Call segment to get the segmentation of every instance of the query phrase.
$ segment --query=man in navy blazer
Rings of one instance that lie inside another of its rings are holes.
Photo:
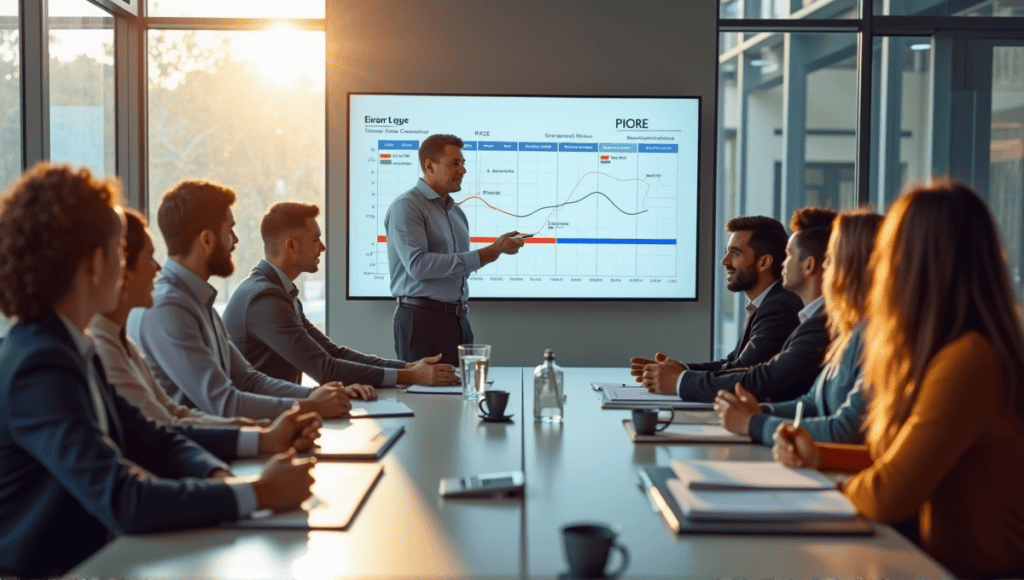
[[[823,262],[835,215],[835,211],[819,208],[803,208],[795,212],[791,224],[794,231],[786,247],[786,258],[782,265],[782,286],[797,296],[803,306],[797,313],[800,323],[784,342],[779,352],[766,361],[748,366],[731,366],[704,370],[672,360],[659,353],[655,360],[640,369],[640,380],[649,391],[665,394],[677,394],[685,401],[714,402],[719,390],[730,391],[739,383],[759,400],[781,401],[794,399],[808,392],[820,369],[829,341],[827,320],[822,303]],[[635,362],[633,372],[638,375]]]
[[[686,363],[687,369],[705,371],[722,371],[738,368],[746,368],[769,360],[778,353],[789,336],[800,323],[797,314],[803,306],[799,297],[782,287],[780,280],[787,242],[785,227],[778,220],[763,216],[740,216],[730,219],[725,230],[730,233],[725,255],[721,261],[726,270],[727,288],[734,292],[744,292],[748,300],[746,321],[740,339],[732,352],[724,359],[701,363]],[[645,366],[652,364],[655,360],[637,357],[631,360],[631,371],[639,382]]]
[[[14,325],[0,347],[0,575],[60,575],[105,544],[111,533],[132,533],[177,527],[206,525],[239,517],[234,494],[224,481],[206,478],[227,465],[189,439],[149,421],[108,388],[100,390],[108,421],[108,436],[100,430],[87,384],[87,364],[93,364],[105,386],[101,365],[86,362],[75,348],[71,335],[53,310],[38,319]],[[230,448],[230,441],[221,440],[221,449]]]

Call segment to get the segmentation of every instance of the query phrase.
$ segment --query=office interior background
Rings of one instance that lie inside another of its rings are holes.
[[[234,210],[239,238],[234,276],[212,280],[220,306],[263,254],[257,228],[263,212],[274,201],[290,199],[318,203],[329,249],[323,268],[298,280],[306,314],[338,341],[362,351],[393,357],[391,318],[394,302],[346,300],[347,92],[567,95],[685,95],[702,97],[697,301],[686,302],[476,301],[470,315],[479,340],[493,344],[495,365],[525,365],[539,363],[544,348],[554,348],[565,366],[624,366],[631,355],[650,355],[658,348],[686,361],[722,356],[732,348],[743,325],[742,296],[727,291],[718,261],[727,238],[723,226],[732,215],[764,214],[787,222],[793,210],[808,204],[844,209],[868,203],[883,212],[908,181],[947,174],[972,184],[984,195],[999,222],[1017,292],[1022,292],[1024,169],[1024,0],[779,0],[625,1],[446,0],[0,0],[0,181],[7,183],[40,159],[88,166],[94,173],[121,177],[127,202],[153,217],[163,191],[179,179],[200,176],[228,183],[240,194]],[[159,261],[166,256],[159,233],[155,235]]]

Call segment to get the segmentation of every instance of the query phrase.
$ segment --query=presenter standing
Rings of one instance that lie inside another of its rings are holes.
[[[473,343],[473,333],[467,318],[468,278],[470,273],[498,259],[501,254],[516,254],[525,242],[515,230],[500,236],[493,243],[478,250],[471,250],[467,216],[449,195],[461,189],[461,181],[466,172],[461,139],[455,136],[438,134],[427,137],[419,147],[419,160],[423,176],[412,189],[398,196],[388,209],[385,220],[392,295],[398,300],[393,322],[396,357],[408,362],[441,353],[443,363],[458,365],[457,345]]]

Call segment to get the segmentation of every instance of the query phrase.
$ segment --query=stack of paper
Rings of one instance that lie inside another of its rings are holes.
[[[675,395],[665,395],[649,393],[644,387],[620,386],[609,385],[602,388],[603,394],[602,408],[607,409],[661,408],[686,409],[713,409],[712,403],[690,402],[684,401]]]
[[[685,517],[692,520],[723,521],[780,521],[851,520],[857,517],[857,510],[845,496],[837,490],[833,481],[814,470],[789,468],[774,462],[706,461],[672,461],[672,469],[678,478],[667,481],[669,489]]]

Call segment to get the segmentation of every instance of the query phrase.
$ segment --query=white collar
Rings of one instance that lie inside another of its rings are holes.
[[[767,294],[767,293],[780,281],[776,280],[764,290],[756,297],[752,300],[750,302],[755,308],[759,308],[761,304],[764,300]]]

